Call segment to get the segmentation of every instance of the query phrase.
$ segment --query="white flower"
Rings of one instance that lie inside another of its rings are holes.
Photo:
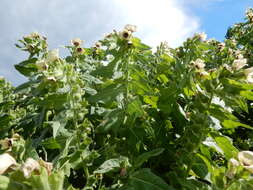
[[[79,46],[76,50],[78,54],[83,54],[84,53],[84,49],[80,47]]]
[[[196,33],[195,36],[199,38],[201,41],[205,41],[207,37],[207,34],[203,32],[199,33]]]
[[[199,73],[201,77],[204,77],[209,75],[209,73],[205,71],[202,71]]]
[[[201,41],[205,41],[207,37],[207,34],[203,32],[199,34],[199,36]]]
[[[199,59],[197,59],[193,62],[192,62],[195,67],[200,70],[204,69],[205,65],[204,61],[203,60],[198,58]]]
[[[137,26],[128,24],[124,27],[124,29],[129,31],[132,32],[132,33],[137,31]]]
[[[39,38],[40,36],[40,34],[36,32],[32,32],[32,33],[24,37],[27,38]]]
[[[251,22],[253,19],[253,10],[252,9],[248,9],[246,12],[247,19],[248,18]]]
[[[247,59],[240,56],[240,58],[234,60],[232,66],[233,69],[235,70],[239,70],[245,66],[247,66]]]
[[[122,39],[129,40],[132,36],[132,32],[128,30],[125,29],[119,33],[119,35]]]
[[[222,42],[218,44],[218,47],[220,51],[224,50],[225,46],[225,44],[226,43]]]
[[[94,48],[100,48],[102,46],[101,42],[96,42],[94,46]]]
[[[135,25],[131,25],[129,24],[125,26],[123,31],[119,32],[119,36],[123,39],[128,40],[130,40],[131,36],[132,38],[132,33],[135,32],[136,32],[137,27]]]
[[[80,46],[84,41],[79,38],[74,38],[76,39],[71,40],[72,45],[76,46]]]
[[[57,81],[55,77],[51,76],[47,77],[48,82],[49,81],[56,82]]]
[[[232,68],[227,64],[224,64],[223,67],[227,70],[231,72],[232,72]]]
[[[48,51],[48,53],[46,61],[49,62],[54,62],[54,61],[59,59],[59,50],[57,49],[52,50]]]
[[[226,172],[226,176],[231,179],[233,178],[236,173],[237,168],[240,164],[236,159],[232,158],[231,158],[228,163],[228,171]]]
[[[28,158],[25,163],[21,166],[21,170],[26,178],[29,178],[30,177],[32,172],[34,171],[39,172],[40,168],[40,167],[39,163],[35,160],[31,158]]]
[[[246,77],[246,79],[249,83],[253,83],[253,67],[251,67],[249,68],[244,70],[244,73]]]
[[[2,140],[0,140],[0,144],[2,149],[7,149],[11,148],[13,143],[13,139],[6,138]]]
[[[241,165],[246,169],[252,173],[253,173],[253,152],[251,151],[242,151],[238,153],[238,158]]]
[[[0,157],[0,175],[2,175],[6,170],[12,166],[17,164],[15,159],[9,154],[7,153],[3,153],[5,154],[1,154]]]
[[[40,60],[36,62],[36,65],[39,71],[43,71],[48,69],[49,66],[48,65],[46,61],[44,60]]]

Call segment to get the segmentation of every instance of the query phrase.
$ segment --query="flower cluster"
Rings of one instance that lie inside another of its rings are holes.
[[[122,39],[129,40],[131,39],[132,35],[132,33],[137,31],[137,27],[135,25],[131,25],[129,24],[125,26],[123,30],[123,31],[120,32],[119,35]]]
[[[237,53],[237,59],[234,60],[232,66],[233,70],[239,70],[245,66],[247,66],[247,59],[243,57],[243,55],[239,53]]]
[[[8,170],[13,169],[18,169],[22,171],[24,176],[24,177],[28,178],[31,176],[32,172],[39,175],[40,173],[40,168],[43,167],[45,168],[48,174],[49,175],[50,175],[53,168],[53,164],[49,162],[46,162],[41,159],[38,161],[37,161],[32,158],[28,158],[20,167],[19,165],[11,154],[7,153],[4,153],[0,155],[0,175],[1,175],[7,172]]]
[[[195,37],[202,41],[205,41],[207,38],[207,34],[203,32],[199,33],[197,33],[193,36]]]
[[[204,68],[205,68],[205,64],[203,60],[199,58],[197,59],[196,60],[191,62],[192,65],[196,68],[198,73],[199,73],[200,76],[207,76],[208,75],[208,71],[207,73]]]
[[[49,66],[49,64],[55,61],[59,60],[59,51],[58,49],[55,49],[48,51],[47,56],[45,59],[41,59],[36,62],[36,64],[38,71],[43,71],[48,70]]]
[[[249,20],[249,21],[253,22],[253,9],[251,8],[246,11],[246,16]]]
[[[79,38],[76,38],[71,40],[71,44],[75,47],[77,53],[79,54],[83,54],[84,53],[84,49],[80,46],[85,42]]]
[[[251,151],[242,151],[238,153],[238,160],[231,158],[228,163],[228,169],[226,173],[226,176],[231,179],[235,176],[236,173],[239,166],[243,166],[243,168],[244,168],[250,172],[253,173],[253,152]]]

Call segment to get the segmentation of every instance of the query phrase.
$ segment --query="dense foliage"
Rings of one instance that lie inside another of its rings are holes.
[[[182,46],[174,49],[163,43],[155,50],[144,44],[133,35],[137,27],[128,24],[123,31],[109,34],[90,48],[84,48],[80,39],[73,39],[70,46],[65,46],[71,53],[65,58],[60,58],[57,50],[48,50],[46,38],[36,33],[23,37],[16,46],[30,54],[27,59],[14,67],[29,80],[15,88],[1,78],[0,83],[0,133],[1,143],[0,166],[0,189],[17,190],[39,189],[44,190],[80,189],[87,190],[110,190],[114,189],[125,190],[170,190],[183,189],[188,190],[207,189],[224,190],[253,189],[253,179],[251,175],[253,171],[253,133],[252,103],[253,95],[253,9],[248,9],[244,23],[237,24],[229,29],[225,41],[220,42],[213,39],[205,40],[205,34],[198,34],[186,40]]]

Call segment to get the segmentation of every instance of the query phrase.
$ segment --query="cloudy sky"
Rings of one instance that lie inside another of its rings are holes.
[[[134,24],[138,26],[138,31],[135,36],[142,38],[144,42],[155,47],[160,41],[167,41],[173,48],[181,44],[187,37],[191,36],[196,32],[205,31],[210,38],[214,37],[219,40],[223,40],[227,28],[233,24],[242,21],[247,7],[253,7],[253,0],[11,0],[0,0],[0,75],[5,77],[15,85],[22,83],[26,80],[14,69],[13,65],[18,63],[25,59],[27,55],[16,48],[14,45],[19,38],[32,32],[36,31],[48,37],[50,48],[57,48],[68,43],[72,38],[79,37],[86,41],[86,46],[90,46],[97,40],[101,39],[105,34],[110,32],[114,29],[119,30],[126,24]],[[61,48],[59,52],[65,52]]]

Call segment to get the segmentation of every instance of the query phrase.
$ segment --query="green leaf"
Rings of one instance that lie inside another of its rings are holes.
[[[226,158],[228,161],[231,158],[236,157],[238,153],[238,151],[233,145],[231,141],[231,140],[224,136],[212,135],[214,139],[217,144],[222,150],[223,151]]]
[[[251,91],[240,91],[240,95],[248,99],[249,100],[253,100],[253,92]]]
[[[147,190],[174,190],[173,188],[166,183],[163,179],[151,172],[151,170],[147,168],[144,168],[133,173],[129,178],[129,182],[128,182],[130,186],[131,187],[135,190],[142,190],[140,189]]]
[[[109,102],[115,100],[116,96],[120,94],[121,93],[123,93],[125,89],[124,85],[118,85],[114,84],[112,85],[111,85],[101,90],[96,94],[92,96],[89,97],[88,100],[89,101],[92,103],[100,101],[105,102],[103,103]]]
[[[148,161],[149,158],[157,156],[161,154],[164,150],[164,148],[159,148],[152,150],[153,151],[146,152],[142,154],[136,158],[134,163],[134,167],[138,168],[139,167],[145,162]]]
[[[64,173],[63,171],[59,171],[57,172],[53,172],[48,178],[51,190],[61,190],[63,189],[64,179]]]
[[[150,50],[151,48],[151,47],[145,44],[141,43],[141,40],[138,38],[132,38],[131,40],[133,44],[133,46],[141,50]]]
[[[0,190],[4,190],[8,189],[9,183],[10,183],[10,179],[8,177],[0,175]]]
[[[126,157],[118,157],[120,158],[111,159],[104,162],[99,168],[94,171],[94,173],[103,174],[103,173],[107,173],[112,171],[116,171],[120,169],[122,167],[126,167],[128,162],[128,158]]]
[[[142,102],[137,98],[133,100],[128,104],[127,110],[130,115],[136,114],[134,115],[137,117],[139,117],[143,115],[144,113],[143,109],[142,108]]]
[[[197,162],[196,164],[196,162],[192,164],[192,169],[196,175],[203,179],[207,176],[208,172],[208,169],[204,162],[203,161],[201,162]]]
[[[224,120],[222,123],[222,125],[226,128],[231,129],[236,128],[240,126],[245,128],[253,130],[253,127],[249,126],[250,125],[240,123],[240,122],[229,120]]]
[[[35,63],[37,60],[37,58],[31,58],[33,59],[29,59],[20,63],[16,65],[15,66],[16,69],[22,74],[26,76],[31,76],[32,74],[33,73],[37,71],[37,65],[36,67]]]
[[[50,124],[53,130],[53,137],[55,138],[58,134],[59,129],[61,126],[60,122],[56,121],[51,121],[46,123]]]

